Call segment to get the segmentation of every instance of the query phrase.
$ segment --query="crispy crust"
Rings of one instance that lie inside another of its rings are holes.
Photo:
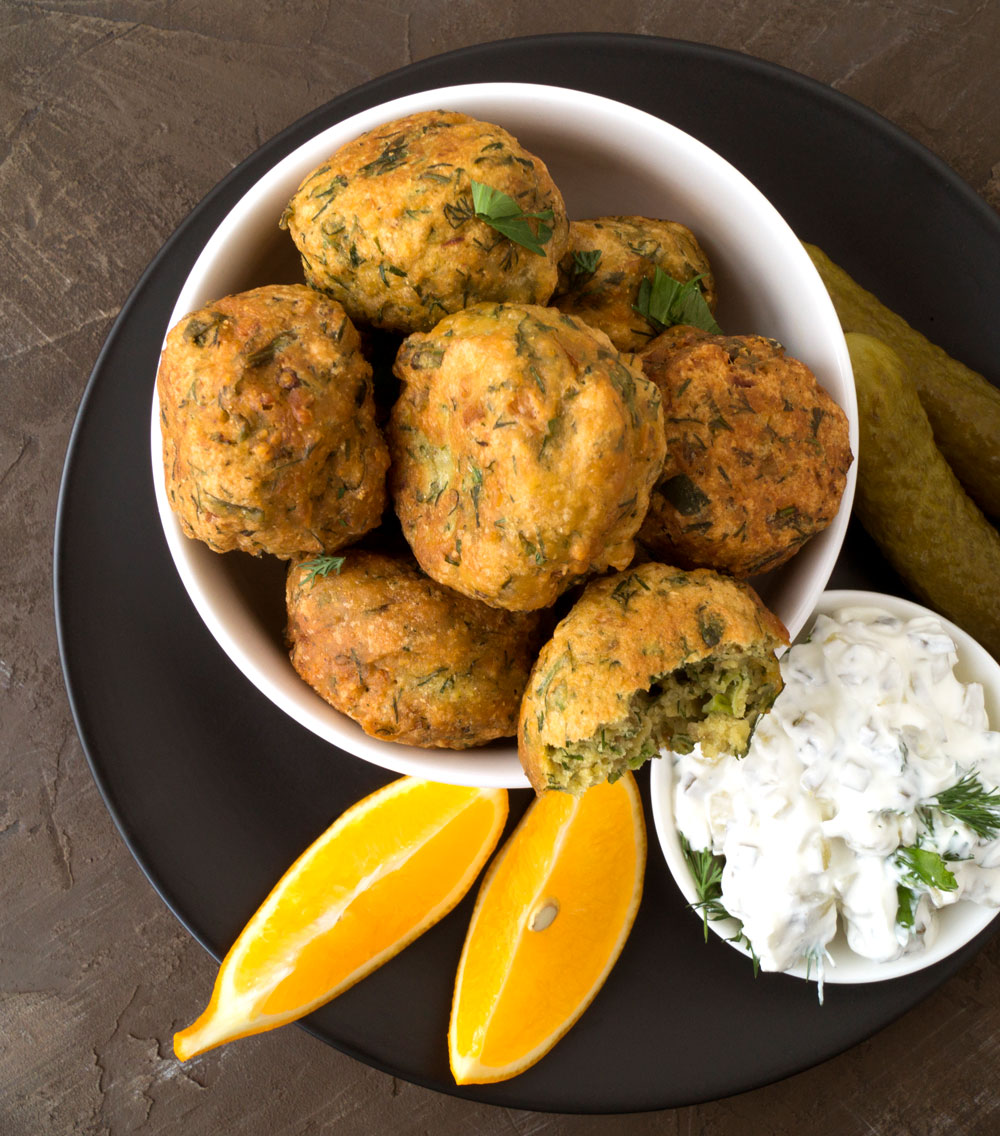
[[[356,549],[347,553],[340,573],[314,578],[296,561],[289,566],[286,594],[290,656],[296,671],[330,704],[357,722],[371,737],[427,747],[461,749],[514,734],[519,703],[538,644],[539,618],[533,614],[516,614],[489,608],[439,585],[422,574],[411,559]]]
[[[591,582],[541,651],[532,671],[518,717],[518,746],[521,763],[536,792],[545,792],[552,784],[552,752],[593,737],[602,729],[622,720],[635,693],[649,690],[661,677],[687,665],[717,656],[770,655],[789,639],[785,627],[763,604],[750,586],[704,569],[686,572],[664,564],[650,562]]]
[[[711,311],[715,310],[716,290],[710,264],[693,233],[681,223],[635,216],[613,216],[571,222],[568,248],[559,263],[559,278],[553,305],[605,332],[620,351],[637,352],[648,346],[656,331],[634,308],[642,279],[652,280],[656,267],[681,283],[701,275],[700,287]],[[587,258],[599,253],[594,272],[587,271]]]
[[[339,300],[354,319],[401,333],[431,329],[443,316],[485,299],[546,304],[555,287],[558,263],[569,235],[564,203],[542,160],[524,150],[506,130],[459,113],[436,110],[407,116],[370,131],[341,148],[303,181],[282,218],[301,254],[307,282]],[[526,214],[552,210],[552,235],[541,256],[520,246],[474,216],[471,183],[473,179],[509,195]]]
[[[664,445],[658,390],[637,369],[624,362],[604,335],[555,310],[535,306],[481,304],[444,319],[431,333],[410,336],[399,351],[395,371],[405,385],[391,417],[388,433],[393,462],[390,484],[403,531],[424,571],[441,583],[495,606],[524,611],[548,606],[578,578],[610,566],[623,567],[633,558],[633,541],[662,462]]]
[[[803,363],[787,355],[779,343],[762,337],[714,335],[679,326],[662,334],[638,357],[645,374],[657,383],[663,397],[667,456],[638,539],[656,556],[686,567],[709,566],[742,578],[775,568],[787,561],[809,538],[829,525],[837,513],[852,459],[846,416]]]
[[[388,450],[375,424],[370,366],[361,354],[359,336],[339,304],[302,285],[264,287],[223,298],[183,318],[168,334],[158,373],[165,483],[170,503],[186,534],[220,553],[237,549],[256,555],[267,553],[286,559],[301,553],[331,552],[353,541],[378,524],[384,508]]]

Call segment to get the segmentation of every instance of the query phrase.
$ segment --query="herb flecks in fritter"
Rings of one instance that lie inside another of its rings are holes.
[[[387,741],[431,747],[462,749],[514,734],[520,700],[538,644],[538,616],[499,611],[469,599],[428,579],[410,558],[354,549],[334,572],[317,574],[314,561],[292,562],[287,579],[288,643],[294,668],[326,701],[358,723],[369,735]]]
[[[403,531],[424,571],[442,583],[495,606],[523,611],[547,606],[578,579],[610,567],[623,568],[633,557],[635,536],[663,459],[662,421],[657,388],[621,357],[603,334],[554,309],[514,304],[480,304],[445,319],[429,333],[410,336],[399,350],[395,369],[404,386],[390,419],[391,489]]]
[[[667,456],[638,539],[653,555],[685,567],[708,566],[742,578],[770,570],[786,562],[807,540],[830,524],[838,511],[851,461],[847,418],[803,363],[787,355],[781,345],[765,337],[712,335],[691,326],[675,326],[662,334],[637,357],[645,374],[657,384],[663,397]]]
[[[402,333],[428,329],[447,314],[484,300],[546,304],[552,293],[569,230],[564,203],[543,162],[523,149],[505,129],[456,112],[428,111],[402,118],[365,134],[342,147],[303,181],[282,217],[301,254],[307,282],[335,298],[359,321]]]
[[[662,328],[683,318],[709,328],[716,301],[714,278],[707,257],[690,230],[676,222],[633,216],[615,216],[571,222],[568,248],[559,263],[559,279],[553,303],[563,311],[575,315],[605,332],[620,351],[640,351]]]
[[[384,507],[388,451],[375,423],[370,366],[361,353],[360,337],[339,304],[302,285],[275,285],[227,296],[182,319],[168,334],[157,375],[167,495],[185,533],[219,552],[237,549],[254,554],[268,553],[287,560],[297,554],[327,554],[354,541],[379,523]]]
[[[709,758],[724,752],[745,753],[756,720],[769,709],[782,685],[775,650],[788,642],[787,632],[749,586],[705,570],[689,572],[650,562],[591,582],[539,654],[520,710],[518,744],[522,764],[537,793],[555,789],[576,793],[638,767],[665,748],[687,753],[698,743]]]

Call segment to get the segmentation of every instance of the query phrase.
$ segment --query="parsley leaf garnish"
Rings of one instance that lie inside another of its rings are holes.
[[[513,198],[503,192],[471,179],[473,205],[476,218],[486,223],[513,242],[540,256],[546,255],[542,246],[550,240],[554,230],[544,222],[553,220],[553,211],[549,209],[534,213],[525,213]],[[529,223],[529,218],[538,222],[534,230]]]
[[[714,319],[702,292],[700,282],[704,273],[684,282],[674,279],[657,266],[652,280],[644,278],[639,287],[634,310],[645,318],[658,333],[679,323],[693,326],[714,334],[721,334],[721,329]]]
[[[914,884],[928,888],[933,887],[943,891],[955,891],[959,884],[942,856],[932,850],[913,845],[899,848],[894,856],[903,876],[904,884]]]
[[[897,885],[897,902],[896,923],[905,929],[913,931],[915,925],[917,908],[921,895],[931,888],[936,888],[942,891],[953,891],[957,889],[958,882],[942,856],[932,850],[914,845],[901,847],[895,852],[895,863],[903,879]]]
[[[303,585],[307,583],[313,586],[318,578],[328,576],[331,571],[339,575],[346,558],[334,556],[321,556],[311,560],[302,562],[299,566],[300,571],[305,574],[305,579],[302,581]]]
[[[905,929],[912,930],[915,925],[915,916],[918,899],[914,891],[903,884],[897,884],[897,907],[896,922]]]

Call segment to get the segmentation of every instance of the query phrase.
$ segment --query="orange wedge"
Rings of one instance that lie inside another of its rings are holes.
[[[646,856],[646,834],[639,792],[631,773],[612,784],[598,784],[579,796],[550,791],[534,801],[489,868],[480,889],[457,972],[448,1039],[451,1070],[457,1084],[487,1083],[507,1079],[530,1067],[546,1054],[580,1017],[606,980],[628,937],[640,903]]]
[[[245,927],[221,965],[207,1010],[190,1026],[174,1035],[175,1054],[182,1061],[224,1042],[267,1030],[302,1017],[375,970],[447,914],[464,897],[498,841],[508,812],[507,790],[449,786],[404,776],[351,807],[295,861]]]

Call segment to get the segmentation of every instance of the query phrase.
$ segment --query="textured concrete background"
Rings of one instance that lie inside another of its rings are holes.
[[[51,542],[60,470],[80,394],[116,312],[159,245],[215,182],[271,135],[337,93],[410,62],[468,44],[518,35],[560,31],[611,31],[670,36],[744,50],[829,83],[881,112],[934,150],[995,206],[1000,204],[1000,101],[996,86],[1000,4],[919,0],[707,0],[700,4],[651,0],[525,2],[356,0],[245,4],[237,0],[0,0],[0,720],[0,1134],[14,1136],[54,1133],[452,1133],[515,1134],[600,1133],[986,1133],[1000,1130],[1000,939],[926,1003],[863,1045],[814,1070],[744,1096],[696,1107],[619,1119],[562,1117],[475,1106],[400,1082],[354,1062],[291,1028],[224,1048],[182,1068],[171,1057],[170,1034],[200,1011],[214,978],[214,963],[179,927],[135,866],[102,805],[78,743],[63,690],[52,617]]]

